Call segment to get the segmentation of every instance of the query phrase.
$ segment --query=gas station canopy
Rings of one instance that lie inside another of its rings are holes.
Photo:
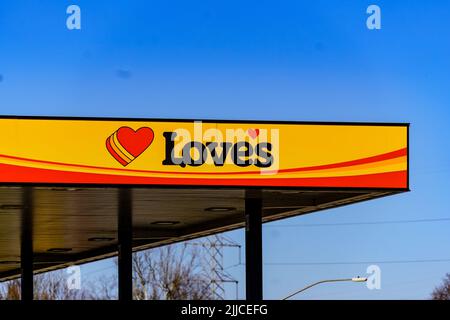
[[[132,250],[154,247],[245,226],[246,199],[259,199],[262,204],[262,221],[266,222],[408,191],[408,124],[244,121],[69,118],[34,117],[0,117],[0,262],[0,281],[20,276],[24,229],[32,229],[33,271],[38,272],[59,268],[72,264],[97,260],[117,254],[120,230],[117,218],[122,204],[121,191],[128,190],[132,219]],[[25,220],[23,212],[32,212]]]

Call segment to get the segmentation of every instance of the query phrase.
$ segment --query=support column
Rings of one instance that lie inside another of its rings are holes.
[[[246,192],[245,207],[246,229],[245,233],[246,249],[246,299],[252,301],[263,300],[263,276],[262,237],[262,198],[260,192],[251,190],[253,192]]]
[[[132,301],[132,286],[133,288],[132,279],[132,189],[120,188],[118,194],[118,237],[118,295],[120,301]]]
[[[21,301],[33,301],[33,210],[33,189],[30,187],[24,187],[23,189],[22,202],[23,204],[21,220]]]

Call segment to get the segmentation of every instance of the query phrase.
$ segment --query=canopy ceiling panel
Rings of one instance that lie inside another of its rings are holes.
[[[34,267],[37,272],[59,268],[72,264],[92,261],[115,255],[117,251],[117,230],[118,188],[57,188],[33,187],[33,227]],[[133,237],[135,250],[154,247],[238,228],[244,226],[244,206],[246,194],[245,189],[153,188],[132,188],[133,206]],[[297,191],[278,189],[265,189],[260,192],[263,200],[263,220],[266,222],[388,195],[396,192],[368,191]],[[20,242],[21,208],[27,204],[21,202],[22,188],[1,187],[0,193],[0,279],[12,278],[19,275],[20,257]]]

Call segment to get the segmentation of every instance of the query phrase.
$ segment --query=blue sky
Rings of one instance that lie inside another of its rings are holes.
[[[133,1],[129,0],[103,1],[32,1],[0,1],[0,114],[39,115],[295,120],[410,122],[411,192],[273,223],[264,227],[265,297],[276,299],[317,280],[364,274],[368,264],[275,265],[281,263],[318,262],[351,262],[450,259],[448,249],[450,242],[450,221],[341,226],[291,227],[286,225],[450,218],[447,204],[450,184],[449,120],[450,32],[447,24],[450,7],[449,1],[267,1]],[[382,289],[372,291],[359,284],[345,283],[321,286],[304,293],[298,298],[373,299],[425,299],[450,268],[448,261],[379,264],[382,269]],[[66,28],[66,7],[74,3],[81,7],[82,29],[70,31]],[[382,30],[366,29],[366,7],[373,3],[381,7]],[[243,266],[229,269],[243,283]],[[229,235],[242,243],[243,231],[238,230]],[[235,263],[236,255],[230,252],[226,257],[230,265]]]

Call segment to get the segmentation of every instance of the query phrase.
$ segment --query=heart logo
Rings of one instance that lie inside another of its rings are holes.
[[[249,136],[254,139],[259,135],[260,130],[258,129],[248,129],[248,131],[247,131]]]
[[[146,150],[151,144],[154,138],[154,133],[152,129],[148,127],[142,127],[135,131],[129,127],[124,126],[117,130],[106,139],[106,147],[109,152],[118,162],[124,166],[126,166]]]

